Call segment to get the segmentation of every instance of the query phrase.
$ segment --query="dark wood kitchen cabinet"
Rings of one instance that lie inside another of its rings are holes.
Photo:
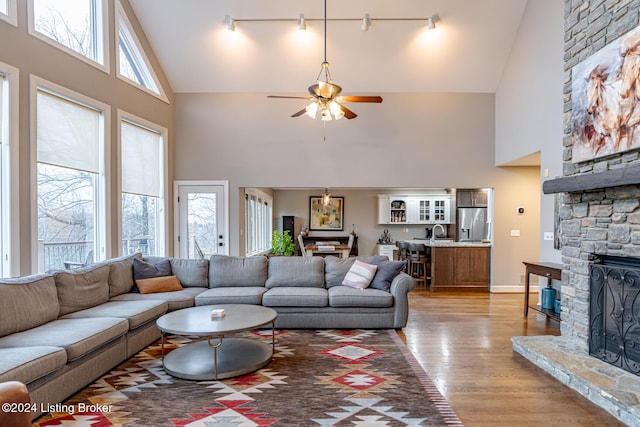
[[[475,290],[480,291],[489,291],[490,277],[490,247],[469,247],[465,246],[451,247],[442,247],[434,246],[432,249],[432,286],[433,290],[444,289]]]

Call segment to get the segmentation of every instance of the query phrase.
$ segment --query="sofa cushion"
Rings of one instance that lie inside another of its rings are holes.
[[[109,300],[109,293],[108,278],[110,266],[106,264],[95,264],[71,270],[59,271],[54,274],[55,282],[60,308],[59,316],[72,312],[92,307],[105,302]]]
[[[264,286],[267,279],[267,258],[263,256],[248,257],[244,257],[220,255],[212,255],[209,262],[209,288],[236,286]]]
[[[140,279],[136,280],[136,285],[140,293],[143,294],[157,293],[178,291],[183,289],[176,275],[170,276],[156,277],[145,279]]]
[[[276,287],[268,290],[262,297],[262,305],[269,307],[326,307],[328,304],[328,294],[326,289],[315,287]]]
[[[98,317],[114,317],[127,319],[129,323],[129,330],[132,330],[148,322],[153,321],[167,312],[169,304],[165,301],[155,300],[147,300],[145,301],[112,301],[87,309],[68,314],[62,317],[62,319],[97,318]]]
[[[121,318],[107,317],[97,318],[61,319],[52,321],[40,326],[21,332],[13,334],[0,338],[0,348],[17,347],[22,347],[27,343],[31,346],[55,346],[64,348],[67,354],[67,361],[72,362],[110,342],[125,335],[129,329],[127,320]]]
[[[137,254],[123,256],[105,261],[109,266],[108,285],[109,283],[109,297],[111,297],[131,291],[134,285],[132,264],[134,259],[142,259],[142,253],[135,253]]]
[[[295,256],[293,257],[279,256],[269,258],[268,271],[268,277],[265,285],[267,288],[282,287],[311,287],[324,288],[324,259],[321,257],[303,257]]]
[[[394,303],[394,298],[390,293],[380,290],[368,288],[366,289],[358,289],[345,286],[335,286],[329,289],[328,288],[329,304],[332,307],[392,307]]]
[[[262,305],[262,296],[268,290],[264,287],[260,286],[261,287],[222,287],[209,289],[195,297],[195,306],[225,304],[245,304]]]
[[[49,275],[33,275],[17,278],[0,279],[0,337],[32,328],[56,319],[59,314],[59,308],[58,297],[53,276]]]
[[[205,259],[187,259],[171,258],[170,262],[171,266],[172,274],[176,275],[183,287],[198,287],[207,288],[209,284],[209,260]]]
[[[365,263],[357,259],[347,273],[342,283],[343,285],[354,288],[360,289],[364,289],[369,286],[375,274],[377,269],[376,265]]]
[[[132,293],[134,292],[119,295],[111,299],[111,301],[142,301],[151,300],[166,301],[168,304],[168,311],[172,311],[184,308],[193,307],[195,296],[207,290],[204,288],[186,288],[180,291],[157,293],[148,294]]]
[[[9,381],[18,381],[27,384],[47,375],[65,366],[67,359],[67,354],[61,347],[49,346],[24,346],[26,347],[6,348],[0,349],[0,382]]]
[[[369,256],[362,256],[345,258],[341,258],[333,256],[327,256],[325,259],[325,286],[328,288],[335,286],[342,286],[342,283],[347,273],[355,261],[359,260],[366,263],[372,263],[371,260],[375,257]]]
[[[369,286],[371,288],[386,291],[390,290],[392,280],[407,266],[407,261],[392,261],[375,258],[371,263],[378,267],[374,277]]]

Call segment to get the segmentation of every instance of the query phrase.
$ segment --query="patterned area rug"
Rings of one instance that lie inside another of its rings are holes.
[[[206,427],[257,426],[462,426],[460,421],[394,330],[283,330],[277,331],[276,352],[271,363],[259,371],[239,377],[217,381],[191,381],[170,377],[162,368],[160,341],[150,346],[58,406],[60,411],[44,415],[35,421],[34,426],[91,426],[96,427],[119,426],[200,426]],[[193,341],[187,337],[167,336],[165,343],[165,352]],[[271,330],[241,333],[271,343]]]

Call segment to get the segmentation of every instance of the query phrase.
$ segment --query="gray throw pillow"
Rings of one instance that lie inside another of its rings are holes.
[[[391,283],[396,276],[406,267],[406,261],[390,261],[376,257],[371,260],[371,264],[379,266],[374,277],[369,286],[369,288],[381,290],[388,292],[390,291]]]
[[[133,259],[133,276],[134,280],[144,279],[167,276],[171,276],[172,272],[170,259],[164,259],[154,264],[146,262],[136,258]]]

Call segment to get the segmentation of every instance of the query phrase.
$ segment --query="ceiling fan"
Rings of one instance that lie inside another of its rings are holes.
[[[338,85],[333,83],[332,80],[327,59],[327,11],[326,0],[324,0],[324,60],[321,65],[321,69],[316,79],[317,83],[310,86],[308,89],[310,96],[305,97],[301,96],[281,96],[269,95],[270,98],[306,99],[312,102],[301,110],[293,114],[291,117],[298,117],[304,114],[312,118],[316,118],[319,112],[321,120],[326,121],[334,119],[337,120],[343,117],[351,120],[358,115],[343,105],[344,102],[357,102],[382,103],[382,97],[378,96],[348,96],[340,95],[342,88]]]

